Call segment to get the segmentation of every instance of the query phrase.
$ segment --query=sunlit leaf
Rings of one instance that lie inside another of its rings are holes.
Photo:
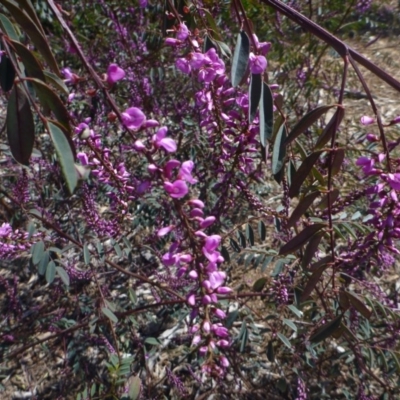
[[[337,128],[340,124],[344,116],[345,112],[343,108],[342,107],[338,107],[335,113],[332,117],[329,122],[326,126],[322,133],[319,137],[315,146],[315,150],[320,149],[329,141],[330,141],[335,132],[336,132]]]
[[[75,169],[73,152],[64,132],[55,124],[51,122],[48,122],[48,130],[51,137],[56,150],[57,156],[70,193],[73,193],[77,184],[77,173]]]
[[[4,33],[11,39],[17,41],[19,40],[19,37],[15,30],[14,26],[8,18],[4,15],[0,13],[0,27],[3,32]]]
[[[112,322],[117,323],[118,321],[118,319],[116,315],[109,309],[105,307],[103,307],[102,310],[103,314],[109,318]]]
[[[277,336],[290,350],[292,347],[292,346],[288,338],[284,335],[279,332],[278,331]]]
[[[128,379],[128,391],[129,399],[132,400],[138,400],[140,396],[141,392],[141,381],[139,377],[138,376],[134,376]]]

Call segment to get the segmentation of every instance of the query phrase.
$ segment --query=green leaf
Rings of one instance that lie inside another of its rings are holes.
[[[289,228],[295,225],[300,218],[307,210],[318,196],[320,195],[320,191],[316,191],[306,196],[301,200],[300,201],[292,213],[290,217],[287,222],[287,228]]]
[[[274,351],[273,342],[271,339],[268,343],[267,350],[267,357],[268,361],[273,362],[275,361],[275,355]]]
[[[241,31],[238,36],[235,48],[232,62],[231,77],[232,86],[235,87],[239,85],[245,76],[246,74],[249,59],[250,49],[250,41],[245,31]]]
[[[246,235],[247,239],[251,246],[254,246],[254,232],[250,224],[247,224],[246,229]]]
[[[296,172],[292,179],[291,185],[289,189],[289,193],[290,199],[298,195],[301,187],[306,178],[308,177],[314,165],[317,161],[322,153],[322,151],[318,151],[313,153],[306,157],[299,168]]]
[[[277,335],[280,340],[290,349],[292,349],[292,346],[288,338],[284,335],[279,332],[278,331]]]
[[[290,327],[293,331],[297,332],[297,327],[293,321],[285,318],[283,318],[283,323]]]
[[[68,274],[63,267],[56,267],[56,271],[65,285],[68,286],[70,285],[70,279]]]
[[[52,70],[58,75],[60,75],[58,65],[51,51],[48,43],[42,31],[40,24],[36,24],[24,10],[20,8],[17,4],[12,1],[8,0],[0,0],[0,3],[5,6],[16,21],[20,25],[30,38],[35,46],[42,55]]]
[[[261,278],[259,278],[253,285],[253,291],[257,292],[261,292],[263,289],[267,281],[267,278],[263,277]]]
[[[138,376],[134,376],[128,379],[128,387],[129,387],[128,391],[129,399],[132,400],[138,400],[140,396],[141,392],[141,381],[139,377]]]
[[[237,231],[237,235],[239,242],[242,247],[242,248],[246,248],[247,244],[246,239],[244,235],[241,231]]]
[[[149,337],[145,339],[145,343],[148,344],[158,346],[160,345],[160,343],[156,338],[152,337]]]
[[[344,291],[344,292],[352,306],[362,315],[367,319],[371,319],[370,318],[372,314],[372,310],[368,309],[363,300],[355,294],[347,291]]]
[[[240,348],[240,352],[243,353],[245,349],[247,344],[248,338],[249,333],[245,321],[243,321],[239,337],[241,339]]]
[[[329,196],[331,207],[338,198],[340,194],[340,192],[338,189],[334,189],[330,192]],[[320,203],[316,206],[322,210],[326,209],[328,206],[328,194],[326,194],[322,199]]]
[[[301,261],[301,265],[303,269],[307,268],[318,249],[318,247],[324,234],[323,232],[317,232],[310,240],[307,245],[306,249],[304,251],[303,258]]]
[[[231,246],[235,252],[240,253],[241,251],[241,249],[237,242],[232,238],[228,239],[230,240],[230,244]]]
[[[29,165],[29,160],[33,149],[35,134],[35,129],[33,117],[28,99],[23,90],[17,86],[14,86],[11,92],[8,103],[6,121],[8,141],[9,143],[11,152],[15,160],[21,164],[25,165]]]
[[[260,220],[258,223],[258,231],[260,238],[261,241],[264,241],[266,238],[266,228],[264,222]]]
[[[298,308],[293,305],[288,305],[288,307],[297,317],[301,318],[303,317],[303,313]]]
[[[45,277],[47,282],[50,284],[54,281],[56,271],[56,267],[54,261],[50,261],[48,265],[47,266]]]
[[[303,302],[308,299],[308,298],[315,288],[317,284],[318,284],[323,273],[327,268],[329,266],[325,264],[315,271],[312,274],[306,284],[300,298],[301,302]]]
[[[45,79],[47,83],[52,85],[56,88],[61,91],[67,96],[69,95],[69,91],[63,80],[53,73],[48,71],[43,71],[44,75],[45,75]]]
[[[302,246],[309,241],[314,234],[326,226],[324,225],[326,224],[316,223],[305,228],[305,229],[283,246],[281,248],[279,252],[280,255],[288,254],[297,250]]]
[[[261,74],[252,74],[250,83],[249,88],[249,123],[250,125],[253,121],[255,117],[260,101],[262,89],[262,85],[263,85]]]
[[[15,75],[15,70],[12,62],[8,56],[4,54],[1,58],[0,65],[0,86],[3,91],[6,92],[10,91],[13,87],[16,73]]]
[[[273,148],[272,161],[272,172],[276,181],[280,183],[281,179],[279,179],[279,172],[283,169],[286,152],[286,146],[284,145],[286,138],[286,128],[284,122],[280,127],[276,136]]]
[[[70,128],[69,121],[70,119],[68,111],[59,97],[49,86],[42,81],[34,78],[29,78],[28,81],[32,83],[36,91],[41,104],[44,108],[52,111],[56,117],[59,123],[69,132]]]
[[[334,176],[338,174],[339,172],[345,157],[345,150],[342,148],[340,148],[336,150],[334,154],[331,169],[331,176]]]
[[[90,254],[87,244],[85,243],[83,247],[83,250],[84,262],[87,266],[88,265],[90,264]]]
[[[338,105],[330,105],[328,106],[322,106],[318,107],[311,111],[302,118],[295,126],[289,134],[284,145],[288,145],[290,143],[307,130],[312,125],[325,113],[332,108]]]
[[[340,326],[341,325],[342,315],[340,315],[328,323],[325,324],[316,331],[310,338],[310,342],[317,343],[321,342],[322,341],[332,335]]]
[[[76,188],[77,182],[77,174],[75,169],[73,152],[71,148],[70,144],[65,134],[55,123],[48,121],[47,126],[50,135],[56,150],[59,162],[70,193],[72,194]]]
[[[40,242],[36,242],[32,247],[32,262],[34,265],[38,264],[41,260],[43,258],[45,245],[43,241],[38,241]]]
[[[10,40],[11,43],[16,52],[21,59],[23,63],[28,77],[36,78],[45,82],[45,78],[42,67],[36,58],[30,50],[24,45],[17,41]]]
[[[102,310],[103,314],[111,320],[112,322],[117,323],[118,321],[118,319],[116,315],[109,309],[105,307],[103,307]]]
[[[130,300],[134,306],[137,302],[137,296],[135,291],[131,288],[129,288],[129,292],[128,290]]]
[[[262,87],[262,91],[260,103],[260,121],[259,125],[260,133],[260,141],[263,147],[266,147],[267,143],[272,137],[273,131],[273,108],[274,104],[272,92],[267,84],[263,81]]]
[[[216,49],[217,51],[217,47],[213,42],[209,36],[210,35],[206,35],[204,41],[203,48],[203,52],[205,53],[212,48]]]
[[[44,252],[42,257],[38,265],[38,274],[42,276],[45,275],[46,269],[49,262],[50,257],[48,251],[47,251],[45,252]]]
[[[0,13],[0,27],[3,32],[4,33],[11,39],[17,41],[19,40],[19,37],[15,30],[14,26],[8,18],[4,15]]]

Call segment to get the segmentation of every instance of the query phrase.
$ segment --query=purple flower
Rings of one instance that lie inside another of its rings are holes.
[[[81,152],[80,151],[77,155],[78,160],[80,161],[81,165],[85,166],[88,165],[88,158],[86,154],[87,153]]]
[[[185,196],[188,192],[189,191],[185,181],[181,180],[177,180],[173,183],[169,182],[165,182],[164,185],[164,189],[169,193],[172,198],[181,198]]]
[[[192,184],[198,183],[196,179],[192,177],[191,173],[194,167],[194,165],[193,161],[189,160],[190,161],[185,161],[182,165],[178,174],[179,178],[183,179],[188,182]]]
[[[175,47],[181,43],[181,41],[177,39],[171,38],[167,38],[165,41],[165,45],[173,47]]]
[[[12,229],[9,223],[3,223],[0,227],[0,237],[5,237],[9,236],[12,232]]]
[[[174,229],[175,227],[176,226],[173,225],[169,226],[159,229],[157,233],[157,236],[161,237],[164,236]]]
[[[186,40],[190,33],[187,27],[183,22],[182,25],[181,23],[177,32],[177,39],[181,40],[182,41]]]
[[[252,74],[260,74],[264,72],[267,67],[267,61],[265,57],[261,55],[256,56],[254,53],[250,53],[249,62],[250,60],[250,70]]]
[[[178,68],[182,73],[189,74],[191,71],[190,61],[185,58],[178,58],[175,64],[176,68]]]
[[[202,221],[200,225],[201,228],[204,229],[210,226],[215,222],[216,218],[213,216],[209,216]]]
[[[167,152],[172,153],[176,151],[177,150],[177,146],[175,141],[171,138],[167,138],[165,137],[168,131],[167,127],[161,127],[153,137],[153,142],[155,143],[156,147],[160,147],[164,148]]]
[[[146,8],[148,3],[148,1],[146,0],[139,0],[139,7],[142,8]]]
[[[116,64],[110,64],[110,65],[107,70],[107,82],[111,85],[125,77],[125,71],[122,69]]]
[[[124,125],[129,129],[137,130],[138,129],[145,123],[146,119],[145,115],[143,113],[140,109],[135,107],[131,107],[126,110],[122,115]]]
[[[396,190],[400,190],[400,173],[396,173],[394,174],[387,174],[387,180],[392,189]]]
[[[370,125],[375,123],[375,118],[374,118],[367,116],[362,116],[360,120],[361,124],[365,126]]]

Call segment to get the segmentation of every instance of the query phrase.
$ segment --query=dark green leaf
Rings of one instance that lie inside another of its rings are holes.
[[[304,116],[295,126],[289,134],[286,140],[285,145],[287,145],[297,138],[298,136],[306,131],[312,125],[325,113],[330,109],[337,106],[335,105],[331,105],[329,106],[321,106],[316,108]]]
[[[241,248],[246,248],[247,242],[246,244],[246,239],[244,235],[240,230],[239,232],[238,230],[237,235],[240,245],[243,247]]]
[[[212,48],[217,49],[216,45],[213,42],[208,35],[205,36],[204,45],[204,53],[211,49]]]
[[[311,265],[308,269],[311,272],[318,270],[321,266],[328,264],[332,262],[332,256],[330,255],[322,258],[316,262]]]
[[[247,35],[244,31],[241,31],[238,36],[236,44],[232,62],[231,77],[232,86],[235,87],[239,85],[244,77],[246,73],[249,59],[250,49],[250,43],[249,39]]]
[[[266,257],[263,263],[261,268],[261,272],[264,273],[268,266],[270,264],[274,257],[273,256],[270,256]]]
[[[260,238],[261,241],[264,241],[266,238],[266,228],[264,222],[260,220],[258,223],[258,231]]]
[[[17,41],[10,41],[13,47],[18,55],[21,59],[25,67],[26,76],[36,78],[45,82],[45,78],[42,67],[36,58],[30,50],[25,46]]]
[[[253,121],[255,117],[260,101],[262,89],[262,85],[263,85],[261,74],[252,74],[249,89],[249,123],[250,125]]]
[[[261,278],[259,278],[253,285],[253,291],[257,292],[261,292],[263,289],[267,281],[267,278],[263,277]]]
[[[68,274],[65,270],[64,268],[60,267],[56,267],[56,271],[57,273],[60,277],[63,282],[66,286],[69,286],[70,282],[70,279]]]
[[[330,197],[329,195],[330,201],[330,205],[332,206],[339,196],[340,193],[338,189],[333,189],[330,193]],[[322,199],[320,203],[316,206],[322,210],[326,209],[328,206],[328,194],[326,194]]]
[[[287,254],[293,252],[297,250],[302,246],[309,241],[314,234],[326,226],[320,223],[316,223],[305,228],[305,229],[283,246],[281,248],[279,254],[282,255]]]
[[[118,319],[114,313],[109,309],[105,307],[103,307],[102,310],[103,314],[109,318],[112,322],[117,323],[118,321]]]
[[[0,67],[0,83],[1,89],[5,92],[7,92],[11,90],[14,84],[15,74],[15,70],[13,65],[12,62],[7,55],[3,55],[1,58]]]
[[[58,75],[60,75],[58,65],[51,51],[48,43],[42,31],[40,24],[37,25],[29,16],[24,10],[20,9],[18,5],[12,1],[8,0],[0,0],[0,3],[4,5],[9,11],[12,16],[28,35],[38,50],[42,55],[52,70]]]
[[[254,232],[250,224],[247,224],[246,229],[246,235],[247,239],[251,246],[254,246]]]
[[[221,254],[224,259],[225,262],[230,263],[230,257],[228,249],[224,246],[222,246],[221,249]]]
[[[312,274],[307,282],[306,286],[305,286],[301,296],[301,302],[306,301],[320,280],[321,277],[324,271],[328,268],[328,264],[324,264],[324,265],[312,273]]]
[[[43,107],[52,111],[56,117],[59,123],[61,123],[68,132],[70,129],[69,121],[70,119],[68,111],[59,97],[49,86],[40,80],[33,78],[29,78],[29,82],[33,82],[32,83],[36,91],[41,104]]]
[[[48,265],[47,265],[45,277],[46,277],[46,281],[50,284],[54,281],[56,271],[56,267],[54,261],[50,261]]]
[[[339,126],[344,116],[344,110],[342,107],[338,107],[335,113],[332,117],[322,133],[318,139],[316,144],[315,146],[315,150],[322,148],[332,137],[336,131],[338,126]]]
[[[267,141],[272,138],[273,130],[273,105],[274,105],[272,92],[267,84],[263,81],[262,87],[262,91],[260,103],[260,121],[259,125],[260,133],[260,141],[262,146],[266,147]]]
[[[248,337],[248,331],[245,320],[244,322],[243,320],[241,331],[240,334],[241,343],[240,344],[240,352],[243,353],[245,349],[247,343]]]
[[[234,251],[238,253],[242,252],[241,251],[241,250],[237,242],[232,238],[228,239],[230,240],[230,244]]]
[[[320,193],[321,192],[317,191],[306,196],[302,199],[301,199],[296,208],[295,208],[287,222],[287,228],[293,227],[303,214],[304,214],[314,201],[320,194]]]
[[[322,151],[318,151],[313,153],[306,157],[292,179],[291,185],[289,189],[289,196],[292,198],[298,195],[301,187],[306,178],[308,177],[314,165],[317,161],[322,153]]]
[[[345,154],[345,150],[342,148],[340,148],[335,151],[333,159],[332,164],[331,176],[335,176],[338,172],[339,173],[341,167],[344,160]]]
[[[344,292],[352,306],[362,315],[367,319],[371,318],[372,311],[365,305],[365,301],[359,298],[356,294],[346,291]]]
[[[70,144],[66,136],[62,130],[55,124],[51,122],[48,122],[48,130],[51,137],[57,153],[59,163],[60,163],[62,171],[67,183],[68,188],[71,194],[73,193],[77,184],[77,173],[75,169],[74,159],[73,152],[71,148]]]
[[[342,315],[340,315],[328,323],[327,323],[321,327],[310,337],[310,341],[314,343],[318,343],[322,341],[332,335],[340,326],[342,318]]]
[[[283,169],[286,153],[286,148],[284,144],[286,137],[286,128],[284,122],[279,129],[274,142],[272,158],[272,172],[277,182],[280,183],[281,179],[277,179],[281,170]]]
[[[7,110],[6,124],[7,128],[7,134],[11,152],[16,161],[24,165],[29,165],[29,160],[33,149],[35,133],[35,129],[33,117],[28,99],[23,90],[17,86],[14,86],[10,95]]]
[[[268,361],[273,362],[275,361],[275,356],[274,351],[273,342],[271,339],[268,343],[267,350],[267,355]]]

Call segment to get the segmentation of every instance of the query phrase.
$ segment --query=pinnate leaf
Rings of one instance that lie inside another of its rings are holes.
[[[239,85],[244,77],[246,73],[249,60],[250,48],[250,41],[245,31],[241,31],[238,36],[233,57],[232,63],[231,78],[232,86],[235,87]]]

